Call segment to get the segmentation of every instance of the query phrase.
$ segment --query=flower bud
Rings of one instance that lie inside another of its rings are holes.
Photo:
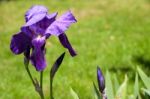
[[[105,88],[105,79],[100,68],[98,66],[97,69],[97,77],[99,89],[100,92],[103,93]]]

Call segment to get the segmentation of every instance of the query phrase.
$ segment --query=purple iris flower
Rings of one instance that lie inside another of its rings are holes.
[[[71,24],[77,22],[75,18],[71,12],[69,11],[64,14],[57,19],[56,20],[57,13],[48,14],[48,11],[46,7],[39,5],[37,5],[32,7],[26,12],[25,16],[26,24],[21,27],[21,31],[18,33],[12,36],[10,47],[10,48],[14,54],[19,54],[24,53],[24,54],[27,58],[31,60],[31,62],[35,67],[37,71],[43,71],[46,66],[45,53],[45,49],[46,39],[47,39],[52,35],[58,36],[59,40],[64,47],[68,49],[72,57],[76,55],[76,53],[72,47],[65,33],[65,32],[69,27]],[[30,56],[30,53],[30,49],[32,49],[32,52]]]

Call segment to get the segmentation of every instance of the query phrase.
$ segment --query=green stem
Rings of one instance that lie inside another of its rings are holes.
[[[41,98],[42,99],[44,99],[43,88],[43,71],[40,72],[40,87],[38,82],[37,79],[34,80],[29,69],[28,64],[29,63],[25,64],[25,68],[29,76],[29,77],[31,80],[35,88],[35,89],[39,94]]]
[[[44,99],[43,86],[43,71],[41,71],[40,74],[40,86],[41,90],[40,93],[41,99]]]
[[[28,67],[28,65],[25,65],[26,70],[34,86],[35,86],[35,83],[32,76]]]

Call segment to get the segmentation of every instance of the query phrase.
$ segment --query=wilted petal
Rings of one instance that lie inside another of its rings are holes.
[[[45,37],[38,37],[32,40],[33,49],[31,57],[31,61],[32,63],[35,67],[37,71],[41,71],[44,70],[45,66],[46,67],[45,52]]]
[[[105,79],[100,68],[98,66],[97,69],[97,77],[99,89],[102,94],[105,88]]]
[[[64,14],[58,19],[51,24],[46,31],[46,33],[50,33],[50,34],[58,36],[63,33],[68,29],[71,24],[77,22],[75,18],[71,12],[69,11]]]
[[[64,47],[68,49],[71,55],[71,56],[75,56],[76,54],[76,53],[72,47],[66,35],[65,34],[64,32],[63,34],[59,35],[59,39],[61,43]]]
[[[19,54],[25,51],[27,47],[29,47],[31,43],[31,39],[25,34],[21,32],[20,32],[17,34],[13,35],[12,39],[11,40],[10,48],[13,53],[18,54]]]

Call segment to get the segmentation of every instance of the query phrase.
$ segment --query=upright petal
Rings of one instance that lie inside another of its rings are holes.
[[[22,26],[21,30],[28,34],[28,35],[33,36],[38,34],[42,35],[46,35],[44,34],[49,35],[45,33],[45,32],[49,25],[55,21],[55,17],[57,16],[57,13],[47,14],[41,13],[43,14],[38,14],[33,16],[33,18],[32,18],[23,26]]]
[[[50,33],[50,34],[58,36],[63,33],[68,29],[71,24],[77,22],[75,18],[71,12],[69,11],[64,14],[58,19],[51,24],[46,31],[46,33]]]
[[[76,53],[72,47],[66,35],[65,34],[64,32],[63,34],[59,35],[59,39],[61,43],[64,47],[68,49],[71,55],[71,56],[75,56],[76,54]]]
[[[47,8],[43,6],[37,5],[32,7],[26,12],[25,16],[26,22],[26,24],[21,28],[23,29],[35,24],[36,23],[40,21],[45,18],[48,12]]]
[[[41,20],[35,24],[29,27],[31,28],[31,29],[37,33],[41,33],[39,34],[44,35],[47,34],[45,32],[49,25],[54,22],[57,15],[57,13],[51,13],[53,14],[48,14]],[[35,27],[37,28],[34,28]]]
[[[34,5],[36,6],[32,6],[26,13],[25,15],[26,23],[28,21],[35,15],[43,13],[47,13],[48,11],[46,7],[44,6],[38,5]]]
[[[48,14],[47,17],[49,19],[57,18],[56,17],[58,13],[59,12],[55,12],[51,14]]]
[[[41,14],[34,15],[25,25],[21,27],[21,31],[25,33],[31,37],[33,37],[38,34],[45,32],[45,30],[39,27],[38,23],[43,20],[45,19],[46,15],[46,13],[39,13]]]
[[[30,46],[31,42],[31,40],[27,35],[22,32],[18,32],[20,33],[13,35],[12,39],[11,40],[10,48],[13,53],[18,54],[19,54],[25,51],[28,46]]]
[[[32,15],[32,19],[31,17],[24,26],[25,27],[32,25],[36,23],[45,18],[45,17],[47,13],[39,13],[37,14],[33,16]]]
[[[31,61],[32,63],[35,67],[37,71],[41,71],[44,70],[45,66],[46,67],[45,52],[45,37],[38,37],[32,40],[33,49],[31,57]]]

